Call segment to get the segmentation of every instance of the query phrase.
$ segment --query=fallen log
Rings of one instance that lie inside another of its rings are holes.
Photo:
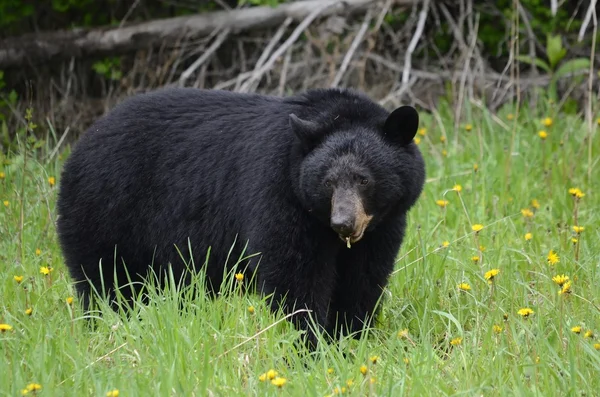
[[[35,64],[63,59],[76,58],[88,56],[115,55],[139,49],[160,45],[166,41],[175,43],[184,38],[207,36],[217,29],[230,29],[233,34],[257,28],[269,28],[280,24],[289,17],[296,21],[302,21],[316,8],[322,7],[326,3],[332,5],[324,9],[321,17],[343,12],[348,14],[363,11],[374,4],[379,0],[308,0],[279,5],[274,8],[265,6],[206,13],[197,15],[160,19],[117,27],[107,27],[91,29],[79,29],[32,33],[19,37],[8,38],[0,40],[0,69],[24,65],[26,63]],[[395,0],[395,4],[408,5],[418,0]]]

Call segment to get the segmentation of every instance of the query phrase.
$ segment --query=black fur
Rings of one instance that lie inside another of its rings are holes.
[[[230,257],[236,259],[247,241],[247,253],[262,253],[256,277],[264,293],[274,293],[273,308],[277,308],[286,294],[284,309],[309,308],[318,324],[329,332],[336,331],[336,313],[351,331],[361,331],[365,319],[368,324],[393,266],[406,229],[406,214],[421,193],[425,175],[424,162],[413,140],[419,117],[409,106],[391,113],[355,91],[332,89],[314,90],[289,98],[193,89],[167,89],[129,98],[96,123],[83,135],[65,165],[60,183],[58,232],[66,263],[80,293],[88,300],[89,288],[86,277],[100,290],[99,262],[102,258],[104,285],[112,287],[114,270],[120,283],[126,282],[122,259],[134,281],[154,262],[154,268],[171,263],[176,278],[185,272],[175,245],[188,257],[188,238],[198,267],[205,262],[207,248],[212,247],[206,273],[211,289],[220,287],[226,258],[237,234],[237,244]],[[344,186],[359,196],[367,214],[374,216],[363,237],[349,249],[329,225],[334,186]],[[298,315],[295,323],[307,331],[307,315]],[[250,261],[252,271],[258,262]]]

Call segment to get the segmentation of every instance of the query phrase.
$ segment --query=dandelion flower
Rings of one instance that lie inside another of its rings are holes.
[[[418,134],[422,136],[425,136],[427,132],[427,129],[425,128],[421,128],[418,130]]]
[[[33,311],[33,309],[32,308],[28,308],[25,310],[25,314],[29,316],[31,316]]]
[[[447,247],[451,244],[450,243],[449,241],[443,241],[442,243],[442,247],[446,248]]]
[[[539,209],[540,207],[539,201],[537,199],[533,199],[531,202],[531,206],[536,209]]]
[[[461,345],[462,341],[462,337],[456,337],[451,340],[450,343],[452,346],[456,346]]]
[[[560,258],[557,253],[552,250],[550,250],[547,256],[547,260],[548,264],[553,266],[554,265],[560,262]]]
[[[534,314],[534,312],[532,309],[528,308],[520,308],[517,313],[520,315],[524,318],[528,318],[529,316]]]
[[[494,324],[492,328],[494,333],[499,334],[502,332],[503,328],[499,325]]]
[[[54,186],[55,184],[55,177],[52,177],[52,176],[48,178],[48,182],[50,186]]]
[[[594,349],[596,350],[600,350],[600,343],[595,343],[594,345]]]
[[[475,172],[477,172],[479,168],[478,164],[475,163],[473,166],[474,173]]]
[[[578,325],[579,326],[575,326],[571,328],[571,331],[576,334],[580,334],[582,330],[582,327]]]
[[[19,275],[15,275],[13,278],[16,282],[20,284],[23,281],[24,277]]]
[[[331,375],[332,374],[334,373],[334,369],[332,368],[328,368],[327,373]]]
[[[250,314],[254,314],[255,313],[255,309],[254,306],[249,306],[247,309]]]
[[[443,157],[447,157],[448,152],[446,151],[448,150],[444,149],[441,151],[441,153]]]
[[[458,284],[458,289],[462,291],[469,291],[471,290],[471,286],[467,283],[463,283],[465,282]]]
[[[258,379],[260,379],[258,380],[262,382],[266,381],[267,377],[267,375],[268,374],[264,373],[260,375],[259,375]]]
[[[557,285],[561,287],[566,283],[569,281],[569,276],[562,274],[564,275],[557,275],[552,278],[552,279]]]
[[[3,203],[3,204],[5,207],[9,207],[10,203],[8,200],[4,200]]]
[[[242,282],[244,278],[244,274],[242,273],[237,273],[235,274],[235,278],[238,282]]]
[[[512,121],[514,118],[514,114],[510,113],[506,116],[507,120]]]
[[[378,359],[379,359],[379,356],[375,355],[374,355],[369,358],[369,360],[373,363],[371,364],[376,364]]]
[[[5,332],[10,331],[14,328],[11,325],[0,323],[0,332]]]
[[[484,278],[491,284],[494,280],[495,277],[499,274],[500,270],[498,269],[491,269],[484,274]]]
[[[273,379],[272,378],[271,382],[273,385],[280,388],[284,386],[287,382],[286,378],[281,377],[277,377]]]
[[[572,282],[568,281],[562,286],[561,290],[559,290],[558,294],[561,295],[565,294],[569,294],[572,292],[571,287],[571,283]]]
[[[267,379],[272,380],[277,377],[278,374],[276,370],[271,369],[266,373]]]
[[[542,120],[542,124],[546,127],[551,127],[553,123],[553,119],[549,117],[547,117]]]
[[[465,126],[465,130],[467,131],[471,131],[473,127],[472,124],[466,124]]]
[[[475,263],[479,262],[480,259],[479,256],[473,256],[472,255],[471,260]]]
[[[414,137],[413,141],[414,141],[415,144],[419,145],[421,141],[421,138],[419,137]]]
[[[446,141],[446,137],[444,136],[440,136],[440,141],[441,143],[445,143]]]
[[[118,397],[119,395],[119,391],[117,388],[106,393],[106,396],[109,397]]]
[[[578,243],[578,239],[576,238],[571,238],[571,242],[574,244],[577,244]]]
[[[47,266],[41,266],[40,269],[40,273],[44,275],[49,275],[52,270],[52,268]]]
[[[573,231],[578,234],[582,233],[585,229],[585,227],[581,226],[573,226]]]
[[[522,215],[526,218],[530,218],[534,216],[534,213],[528,208],[524,208],[526,209],[521,209],[521,211]]]
[[[346,383],[348,387],[352,387],[354,384],[354,380],[352,379],[348,379]]]
[[[462,190],[462,186],[459,184],[457,184],[453,186],[452,190],[456,192],[459,192],[459,194]]]
[[[367,376],[366,375],[368,371],[368,369],[366,365],[361,365],[360,370],[360,371],[363,376]]]
[[[403,329],[398,332],[397,335],[400,338],[407,338],[409,334],[409,333],[408,329]]]
[[[569,194],[573,196],[576,196],[577,192],[580,192],[580,189],[578,188],[569,188],[568,191]]]
[[[35,254],[36,256],[40,256],[42,252],[41,249],[37,248],[36,247]]]
[[[71,305],[73,302],[74,298],[70,296],[71,297],[67,297],[66,299],[66,303],[69,305]]]
[[[580,199],[584,197],[585,195],[586,194],[581,191],[578,191],[575,196],[578,199]]]
[[[4,172],[0,172],[0,180],[5,179],[5,174]]]
[[[584,338],[589,339],[593,338],[594,336],[594,334],[592,330],[587,330],[584,335]]]
[[[472,226],[472,230],[477,233],[481,231],[484,227],[483,225],[479,224],[475,224]]]
[[[23,391],[24,392],[36,392],[42,389],[42,387],[40,384],[34,383],[29,383]]]
[[[543,140],[545,140],[548,136],[547,132],[545,130],[541,130],[538,132],[538,136]]]
[[[530,241],[531,240],[533,236],[532,233],[529,232],[524,235],[524,239],[527,241]]]
[[[449,201],[445,200],[436,200],[436,204],[441,207],[443,208],[447,206],[449,203]]]

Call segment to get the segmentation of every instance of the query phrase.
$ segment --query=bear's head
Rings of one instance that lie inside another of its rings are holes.
[[[355,243],[362,239],[365,233],[374,228],[389,215],[407,211],[416,201],[422,190],[425,177],[425,166],[420,152],[413,140],[418,128],[419,118],[417,111],[411,106],[402,106],[389,113],[380,108],[366,116],[358,114],[336,117],[331,115],[328,122],[317,116],[313,120],[290,114],[289,119],[291,128],[297,137],[302,151],[297,180],[297,194],[308,211],[334,230],[342,240],[348,243]]]

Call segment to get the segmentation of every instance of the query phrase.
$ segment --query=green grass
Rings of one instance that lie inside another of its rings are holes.
[[[69,153],[46,159],[55,139],[52,135],[34,152],[12,154],[2,160],[4,177],[0,182],[0,322],[13,327],[0,335],[0,395],[15,396],[32,381],[41,385],[40,395],[103,395],[116,388],[122,396],[165,395],[200,396],[269,395],[326,396],[343,387],[347,395],[399,396],[404,395],[595,395],[600,388],[600,337],[600,199],[598,195],[600,139],[591,140],[591,164],[588,159],[587,127],[581,117],[558,113],[551,104],[534,113],[522,109],[517,119],[508,121],[509,108],[493,115],[475,106],[466,107],[472,130],[453,130],[452,111],[443,105],[437,115],[423,115],[424,136],[418,135],[427,162],[428,180],[422,197],[410,215],[408,233],[384,298],[377,327],[359,341],[348,339],[334,345],[321,344],[313,358],[303,358],[293,343],[300,334],[278,314],[271,314],[261,297],[237,292],[210,300],[203,297],[184,300],[182,311],[171,287],[148,305],[137,308],[135,321],[106,309],[95,329],[89,328],[76,299],[71,307],[65,300],[74,294],[58,247],[54,222],[57,187],[49,184],[48,177],[59,179],[62,161]],[[575,201],[567,189],[578,186],[586,195],[577,203],[578,224],[585,227],[576,246],[572,243]],[[258,377],[272,368],[288,381],[281,389]],[[566,273],[572,282],[571,294],[561,294],[551,277]],[[551,267],[546,261],[550,249],[558,254],[561,260]],[[500,271],[490,285],[483,275],[492,268]],[[522,308],[531,308],[535,314],[523,319],[517,312]],[[40,274],[40,266],[51,266],[54,270],[47,276]],[[542,127],[541,119],[552,116],[553,126]],[[526,219],[520,211],[529,207],[535,214]],[[458,283],[469,283],[470,291],[458,291]],[[545,142],[536,133],[543,128],[549,133]],[[472,233],[472,224],[485,225],[478,234]],[[436,199],[449,201],[446,208],[438,207]],[[571,331],[577,324],[583,328],[580,335]],[[451,189],[456,184],[463,186],[460,194]],[[456,338],[463,338],[457,346],[449,343]],[[524,239],[526,232],[533,233],[530,242]],[[540,203],[537,209],[531,205],[534,198]],[[24,276],[20,285],[13,277]],[[366,377],[359,371],[366,364]],[[595,337],[584,337],[589,329]],[[494,333],[494,324],[503,329]]]

